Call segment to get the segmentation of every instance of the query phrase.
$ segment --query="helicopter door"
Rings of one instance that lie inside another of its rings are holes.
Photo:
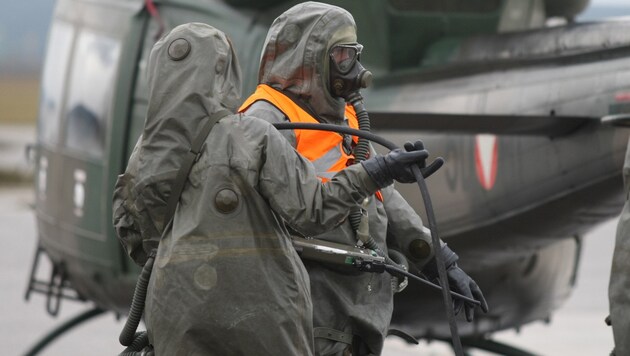
[[[110,157],[116,143],[107,139],[113,134],[114,121],[126,121],[126,108],[120,110],[120,103],[127,104],[117,96],[122,86],[131,87],[130,76],[121,74],[129,63],[135,63],[137,51],[128,51],[128,47],[137,48],[139,43],[129,46],[135,37],[135,23],[145,24],[147,17],[137,16],[142,4],[135,8],[124,2],[90,2],[62,0],[57,4],[52,23],[45,63],[40,104],[36,177],[37,205],[36,212],[41,246],[51,259],[63,284],[68,281],[80,296],[96,301],[99,306],[106,307],[129,299],[127,288],[123,296],[119,283],[127,269],[120,244],[114,236],[111,224],[111,200]]]

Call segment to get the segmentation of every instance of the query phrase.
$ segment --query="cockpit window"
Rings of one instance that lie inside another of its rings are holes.
[[[63,87],[66,76],[74,31],[73,27],[67,23],[58,21],[53,23],[50,32],[46,57],[41,85],[41,89],[39,111],[39,135],[41,140],[46,144],[54,145],[58,142],[59,136],[59,126],[61,111],[61,103],[63,91]]]
[[[108,116],[111,106],[114,82],[120,50],[120,44],[117,40],[84,30],[78,37],[72,65],[69,90],[66,108],[66,147],[90,156],[99,157],[103,155]]]

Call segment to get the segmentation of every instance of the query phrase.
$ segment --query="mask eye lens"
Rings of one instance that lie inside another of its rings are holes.
[[[357,48],[353,46],[336,46],[331,49],[330,55],[333,61],[339,70],[340,72],[344,73],[350,70],[358,56],[359,52]]]

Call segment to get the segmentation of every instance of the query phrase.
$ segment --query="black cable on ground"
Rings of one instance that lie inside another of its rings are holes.
[[[22,355],[27,356],[34,356],[40,353],[41,349],[42,350],[53,341],[66,332],[71,329],[90,319],[95,317],[105,312],[105,310],[98,307],[95,307],[84,312],[65,322],[56,328],[39,341],[31,348]]]

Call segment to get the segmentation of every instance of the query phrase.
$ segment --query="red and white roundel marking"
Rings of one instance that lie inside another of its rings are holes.
[[[491,190],[494,186],[497,172],[498,150],[498,144],[496,135],[486,134],[482,134],[480,135],[476,135],[475,140],[475,164],[477,176],[482,187],[487,190]]]

